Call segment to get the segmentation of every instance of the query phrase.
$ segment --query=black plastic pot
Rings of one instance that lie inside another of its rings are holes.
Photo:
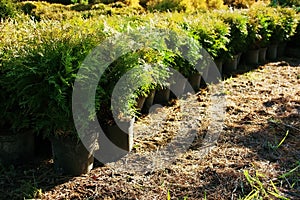
[[[264,63],[266,61],[266,57],[267,47],[263,48],[260,48],[259,51],[259,56],[258,60],[260,63]]]
[[[246,52],[245,53],[243,57],[244,57],[246,65],[247,64],[258,64],[259,60],[259,49],[251,49],[253,50],[249,50]]]
[[[277,58],[277,54],[278,44],[272,44],[268,47],[267,52],[267,59],[272,60],[278,59]]]
[[[239,55],[235,55],[234,57],[233,55],[233,58],[226,60],[223,65],[223,71],[226,72],[233,72],[237,70],[238,59]]]
[[[12,164],[20,164],[28,162],[34,159],[34,135],[32,132],[28,131],[21,133],[14,133],[8,130],[0,130],[0,159],[1,163],[9,165]]]
[[[91,142],[91,147],[88,151],[86,148],[82,143],[82,142],[70,137],[60,137],[58,138],[51,138],[53,158],[54,162],[54,167],[56,171],[66,174],[73,175],[79,175],[87,173],[93,168],[94,156],[93,158],[94,147],[96,147],[96,140]]]
[[[292,57],[296,58],[300,58],[300,48],[290,47],[289,46],[286,50],[286,55]]]
[[[149,94],[146,98],[142,109],[142,113],[148,114],[150,109],[153,104],[156,91],[155,90],[151,90]]]
[[[155,96],[154,99],[154,104],[156,104],[167,105],[169,101],[170,95],[170,89],[168,88],[164,88],[166,89],[160,89],[156,90]]]
[[[126,151],[131,151],[133,144],[133,133],[134,117],[132,120],[123,122],[119,122],[119,124],[116,124],[108,127],[107,130],[107,135],[111,142],[112,142],[118,147]]]
[[[139,96],[139,97],[136,101],[136,108],[138,112],[141,112],[145,101],[146,99],[146,97],[144,96]]]
[[[199,90],[201,81],[201,75],[198,73],[194,73],[196,74],[192,74],[188,79],[190,84],[196,93],[198,90]]]
[[[129,152],[132,150],[133,144],[133,137],[134,135],[133,130],[135,119],[136,118],[133,118],[129,120],[119,121],[115,124],[107,127],[104,127],[104,132],[106,133],[101,133],[99,136],[98,140],[99,144],[99,149],[95,152],[95,156],[99,161],[100,162],[104,164],[117,161],[118,160],[124,156]]]
[[[220,73],[221,74],[222,74],[223,68],[223,63],[222,59],[218,59],[214,60],[214,61]]]
[[[172,99],[176,99],[180,98],[185,94],[185,90],[186,86],[188,80],[187,79],[183,77],[175,76],[174,81],[176,82],[172,84],[171,84],[170,88],[171,92],[170,93],[170,98]]]
[[[278,44],[277,55],[277,57],[283,57],[285,54],[285,52],[287,44],[286,42],[282,42]]]

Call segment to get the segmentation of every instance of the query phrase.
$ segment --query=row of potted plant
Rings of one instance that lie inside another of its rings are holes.
[[[100,66],[87,77],[78,77],[77,74],[80,68],[84,68],[83,62],[88,55],[99,44],[111,36],[117,35],[126,28],[121,26],[109,27],[110,20],[106,21],[101,18],[88,20],[79,18],[67,21],[45,20],[38,22],[25,18],[17,20],[10,20],[1,25],[2,32],[1,55],[1,113],[3,113],[1,123],[1,136],[7,133],[13,135],[31,130],[38,134],[42,134],[51,140],[56,169],[64,168],[65,172],[77,174],[90,170],[92,162],[92,153],[84,150],[75,126],[72,97],[75,79],[79,79],[87,91],[94,86],[89,85],[91,80],[98,71],[103,69],[102,60],[96,59],[96,63]],[[98,82],[95,98],[95,108],[92,108],[89,102],[79,103],[77,109],[83,109],[88,113],[89,123],[97,118],[106,133],[114,123],[113,113],[112,95],[120,78],[128,72],[133,71],[125,85],[121,85],[122,92],[117,95],[117,100],[123,105],[116,108],[118,117],[133,117],[137,111],[136,100],[140,95],[147,96],[153,88],[163,88],[167,86],[166,80],[170,74],[166,57],[167,51],[156,51],[144,48],[139,48],[114,59],[112,63],[106,68]],[[128,44],[121,39],[118,43],[114,41],[107,41],[117,45],[114,50],[110,45],[105,51],[106,55],[101,58],[108,59],[119,50],[126,49]],[[88,158],[84,164],[73,163],[82,160],[71,157],[82,155]],[[131,147],[127,144],[123,144],[117,137],[116,144],[128,151]],[[113,140],[116,129],[112,129],[113,133],[107,136]],[[140,85],[135,91],[130,87],[136,85]],[[24,151],[24,147],[16,147]],[[22,134],[16,137],[23,138]],[[93,69],[87,66],[87,70]],[[91,151],[95,150],[93,145]]]
[[[244,51],[253,47],[270,44],[274,41],[286,41],[294,34],[297,23],[296,13],[292,10],[287,8],[279,8],[259,7],[244,11],[219,11],[190,14],[180,13],[152,13],[140,16],[121,16],[105,17],[101,16],[87,19],[76,17],[66,21],[46,20],[37,21],[25,16],[19,19],[3,21],[0,25],[1,30],[0,59],[1,113],[3,113],[1,123],[1,133],[5,131],[13,134],[30,130],[52,139],[54,149],[60,142],[71,148],[71,154],[76,155],[83,151],[81,147],[75,148],[80,142],[74,122],[74,118],[72,96],[75,80],[79,78],[86,92],[93,89],[89,84],[92,79],[97,78],[98,68],[91,72],[92,76],[84,76],[78,77],[78,73],[86,58],[98,44],[106,42],[111,49],[104,52],[101,58],[114,58],[117,51],[111,45],[121,52],[130,45],[121,35],[131,35],[137,41],[150,41],[153,48],[137,47],[139,42],[133,43],[129,52],[116,58],[103,72],[97,84],[95,99],[83,98],[86,102],[94,101],[94,104],[76,104],[77,108],[88,113],[88,124],[98,119],[106,132],[114,122],[113,114],[119,117],[132,117],[142,110],[136,104],[140,96],[149,97],[155,89],[160,90],[170,87],[173,82],[169,79],[173,74],[172,68],[191,80],[194,75],[200,76],[199,71],[195,64],[187,61],[203,59],[196,45],[201,46],[215,59],[229,60],[236,54]],[[88,158],[88,162],[73,170],[69,169],[74,163],[70,161],[70,165],[65,170],[75,174],[86,172],[91,168],[92,156],[91,152],[84,152]],[[56,168],[62,168],[61,162],[66,162],[67,156],[59,159],[59,153],[67,153],[66,149],[53,151]],[[127,85],[122,85],[121,90],[117,91],[115,86],[124,75],[128,75]],[[118,92],[116,100],[124,106],[116,107],[111,100],[114,92]],[[125,150],[129,150],[132,146],[128,140],[123,146]],[[102,67],[103,61],[95,59],[95,65]],[[187,35],[191,40],[180,39],[179,35]],[[71,138],[74,143],[67,145],[66,138]],[[100,138],[100,149],[106,144],[101,144],[105,140]],[[117,138],[110,133],[108,139]],[[89,66],[85,66],[86,70],[90,70]],[[154,30],[168,30],[159,32]]]

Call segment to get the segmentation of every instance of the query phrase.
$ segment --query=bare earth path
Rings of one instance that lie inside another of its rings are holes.
[[[206,136],[210,120],[207,116],[207,109],[210,103],[209,90],[202,90],[198,94],[190,96],[184,103],[185,106],[198,107],[197,111],[198,133],[191,147],[184,153],[180,155],[170,164],[156,170],[149,169],[143,173],[121,172],[116,171],[106,166],[97,165],[89,174],[78,177],[69,177],[58,175],[53,172],[51,160],[36,166],[17,167],[12,170],[2,170],[0,176],[0,199],[20,199],[31,191],[36,191],[36,196],[45,199],[167,199],[169,193],[171,199],[238,199],[251,194],[258,194],[266,199],[275,199],[283,196],[289,199],[300,199],[300,60],[287,58],[283,61],[271,62],[250,72],[226,79],[222,93],[226,95],[226,117],[216,145],[208,154],[199,155],[203,149],[203,140]],[[141,154],[157,150],[167,145],[180,129],[177,125],[184,116],[179,111],[178,101],[174,101],[171,106],[163,108],[157,113],[143,118],[136,123],[136,134],[140,137],[136,137],[134,152]],[[165,121],[162,125],[155,120],[159,117],[165,117]],[[188,99],[193,99],[193,103],[189,103]],[[192,109],[188,112],[195,114]],[[39,187],[43,190],[38,192]]]

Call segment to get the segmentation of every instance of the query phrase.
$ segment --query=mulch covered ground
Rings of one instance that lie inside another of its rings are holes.
[[[154,165],[146,166],[141,163],[140,172],[135,172],[135,169],[121,170],[108,166],[102,166],[96,162],[95,167],[89,174],[76,177],[70,177],[54,173],[51,159],[22,166],[0,168],[0,199],[20,199],[34,197],[44,199],[167,199],[169,195],[171,199],[239,199],[245,197],[249,194],[258,195],[267,199],[275,199],[281,196],[291,199],[300,199],[300,59],[285,58],[283,61],[271,62],[245,73],[228,78],[223,83],[222,94],[226,101],[225,112],[225,119],[221,129],[213,134],[220,134],[206,146],[205,141],[214,120],[209,109],[212,104],[210,89],[203,89],[197,94],[188,96],[185,100],[173,101],[169,106],[158,109],[153,113],[138,120],[135,126],[136,138],[133,152],[137,155],[152,155]],[[179,122],[189,116],[198,116],[194,119],[198,128],[192,144],[184,151],[169,161],[160,165],[159,150],[163,150],[184,128]],[[185,108],[182,113],[181,105]]]

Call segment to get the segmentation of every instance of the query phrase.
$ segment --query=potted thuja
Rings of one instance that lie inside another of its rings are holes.
[[[51,139],[53,156],[55,170],[66,174],[77,175],[89,172],[93,165],[93,152],[97,144],[95,134],[89,132],[85,132],[87,141],[91,141],[89,145],[83,145],[82,140],[83,136],[78,134],[78,130],[76,130],[72,112],[72,98],[73,86],[79,66],[81,60],[83,60],[86,52],[82,51],[78,51],[78,49],[84,50],[89,49],[81,42],[70,41],[66,39],[62,41],[58,40],[54,42],[46,40],[43,44],[28,50],[31,52],[14,63],[13,83],[12,92],[20,96],[18,103],[23,107],[24,112],[30,113],[31,118],[34,130],[45,137]],[[82,127],[90,125],[86,123]]]
[[[21,107],[17,104],[13,103],[16,98],[15,95],[10,95],[5,88],[0,86],[0,111],[1,115],[0,126],[0,163],[5,165],[25,163],[32,160],[34,156],[34,133],[30,129],[31,122],[29,117],[25,115],[21,112]]]
[[[94,142],[91,143],[91,149],[87,149],[82,144],[75,128],[72,116],[72,104],[71,100],[72,96],[72,84],[61,84],[61,75],[54,70],[42,70],[42,66],[39,72],[37,67],[32,70],[22,67],[20,67],[16,72],[13,80],[17,87],[12,87],[14,94],[19,94],[18,103],[22,106],[22,110],[18,110],[23,114],[21,115],[30,116],[30,129],[34,130],[36,133],[41,134],[45,137],[51,139],[54,164],[56,171],[68,174],[77,175],[88,172],[92,168],[93,162],[92,150]],[[38,72],[49,77],[37,76],[35,73]],[[18,120],[24,121],[29,118],[19,117]],[[28,62],[34,59],[28,58]],[[36,65],[28,65],[33,67]],[[24,114],[29,113],[28,115]]]
[[[277,56],[280,57],[284,56],[287,43],[290,39],[296,32],[297,25],[299,20],[299,17],[294,9],[290,8],[279,8],[273,11],[273,15],[276,21],[274,25],[274,30],[270,39],[271,44],[277,44]],[[268,53],[272,55],[272,52]]]
[[[216,64],[220,71],[225,71],[230,72],[236,70],[237,66],[237,61],[238,55],[230,55],[227,46],[230,40],[228,38],[230,35],[230,28],[224,21],[217,17],[206,17],[200,21],[195,25],[195,29],[192,33],[199,42],[202,47],[214,58]],[[205,72],[206,74],[209,72]],[[209,70],[209,68],[206,69]]]
[[[112,62],[104,71],[100,79],[97,87],[96,104],[96,116],[100,126],[99,127],[101,130],[98,141],[99,143],[99,148],[95,153],[95,157],[103,164],[116,161],[124,156],[132,149],[133,143],[133,128],[135,117],[141,110],[142,105],[138,106],[142,92],[135,92],[142,86],[140,82],[142,76],[144,79],[144,74],[141,68],[138,67],[141,62],[139,58],[139,52],[131,52],[121,56]]]
[[[38,127],[39,132],[49,139],[52,145],[52,152],[55,170],[58,172],[74,175],[78,175],[89,172],[92,169],[94,160],[93,153],[97,148],[97,134],[95,129],[90,128],[91,124],[89,119],[82,119],[82,122],[74,120],[75,117],[73,112],[72,107],[76,107],[77,111],[82,110],[85,104],[72,104],[72,93],[73,89],[72,84],[63,86],[61,85],[53,85],[49,83],[48,90],[43,95],[49,98],[43,101],[44,105],[34,112],[36,116],[35,122]],[[75,126],[75,122],[80,124],[81,128],[80,130]],[[62,95],[61,91],[65,91]]]
[[[92,169],[94,160],[93,153],[98,147],[97,140],[97,134],[96,130],[91,128],[91,124],[89,123],[90,119],[82,119],[82,122],[74,121],[73,116],[72,110],[72,106],[78,110],[82,110],[83,105],[72,105],[72,101],[71,99],[72,95],[70,91],[69,94],[67,94],[63,104],[59,104],[59,101],[54,101],[52,106],[48,101],[48,110],[51,110],[48,117],[45,117],[40,121],[36,123],[46,123],[43,127],[42,133],[51,140],[52,148],[52,152],[54,163],[54,167],[56,171],[69,174],[76,175],[89,172]],[[80,130],[75,126],[74,122],[80,123],[81,129]],[[44,111],[47,113],[48,111]]]
[[[249,20],[248,31],[247,44],[248,50],[246,54],[245,55],[245,60],[246,64],[257,64],[260,62],[265,62],[266,58],[267,46],[268,46],[270,41],[270,37],[272,34],[272,28],[274,24],[274,20],[270,14],[270,13],[272,9],[265,6],[259,4],[251,8],[248,13]]]
[[[103,163],[113,162],[121,158],[131,151],[133,144],[133,127],[136,117],[140,116],[141,108],[138,106],[141,96],[147,97],[156,86],[162,69],[158,70],[161,66],[158,61],[158,65],[153,65],[154,61],[148,57],[155,54],[155,52],[149,53],[153,50],[147,49],[140,49],[126,54],[120,57],[110,64],[101,77],[99,83],[99,92],[104,95],[98,95],[97,103],[99,101],[99,110],[97,110],[97,118],[100,123],[101,128],[104,133],[99,136],[99,149],[95,154],[96,158]],[[102,87],[104,92],[100,92]]]
[[[230,37],[227,37],[229,41],[227,44],[226,44],[229,56],[232,55],[232,58],[237,58],[237,64],[239,64],[241,59],[242,53],[245,53],[246,39],[248,35],[247,24],[248,26],[248,18],[239,11],[235,11],[237,12],[222,12],[218,13],[225,23],[229,25],[230,29]],[[221,56],[225,56],[223,55],[221,54]]]
[[[134,111],[137,118],[142,113],[148,113],[150,109],[153,104],[156,92],[157,85],[163,85],[164,80],[168,74],[165,67],[163,63],[163,57],[162,53],[150,48],[141,48],[132,55],[137,54],[135,61],[132,67],[131,76],[132,80],[136,80],[135,85],[137,87],[130,87],[134,90],[132,93],[132,98],[136,100],[136,110]],[[169,96],[166,99],[168,102]]]

